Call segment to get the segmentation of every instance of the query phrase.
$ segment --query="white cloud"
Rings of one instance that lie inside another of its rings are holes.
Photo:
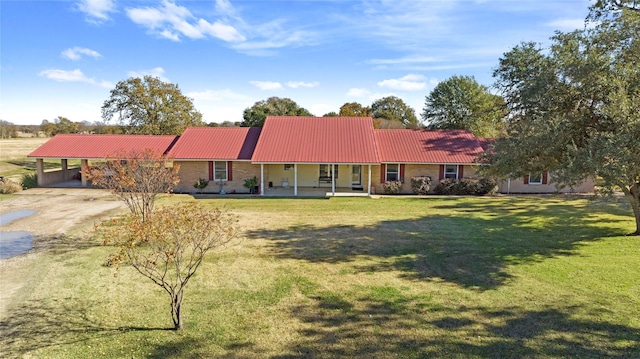
[[[161,67],[156,67],[156,68],[138,71],[129,71],[128,74],[129,77],[137,77],[142,78],[145,76],[150,76],[159,78],[161,81],[166,82],[171,82],[168,78],[164,76],[165,70]]]
[[[282,89],[283,87],[279,82],[259,81],[250,81],[250,85],[251,84],[257,87],[261,90],[275,90]]]
[[[40,71],[39,76],[41,76],[53,80],[61,82],[81,82],[90,84],[98,86],[105,88],[111,88],[115,86],[109,81],[98,81],[92,78],[87,77],[81,70],[77,69],[68,71],[69,70],[51,69]]]
[[[359,98],[368,97],[371,93],[369,90],[361,88],[350,88],[346,95],[348,97],[352,97]]]
[[[366,61],[366,63],[378,65],[390,65],[405,64],[424,63],[428,63],[439,62],[443,60],[434,57],[428,56],[408,56],[410,57],[405,57],[394,59],[373,59]]]
[[[175,41],[179,41],[182,36],[193,39],[198,39],[208,37],[216,38],[228,42],[235,42],[247,40],[236,28],[220,21],[216,21],[212,23],[202,18],[197,19],[186,7],[180,6],[167,0],[163,0],[159,8],[150,7],[132,8],[127,8],[126,13],[132,21],[147,28],[150,32],[162,37]],[[224,3],[222,6],[224,10]]]
[[[566,31],[571,31],[579,29],[583,29],[585,25],[585,20],[580,18],[576,18],[574,19],[559,19],[546,23],[545,25],[553,28],[557,30]]]
[[[88,49],[89,48],[73,47],[75,48],[70,48],[63,51],[61,54],[62,57],[72,60],[77,60],[81,59],[82,55],[84,55],[92,57],[97,58],[101,57],[101,54],[94,50]]]
[[[312,88],[316,87],[320,84],[317,82],[313,82],[309,83],[300,81],[289,81],[288,83],[287,81],[287,86],[291,88],[300,88],[298,87]]]
[[[225,101],[232,101],[247,102],[251,101],[251,97],[241,94],[234,92],[230,89],[216,90],[206,89],[208,90],[190,92],[185,95],[195,100],[202,101],[216,102]]]
[[[377,83],[378,86],[383,87],[389,88],[394,90],[409,91],[418,91],[423,89],[426,87],[425,78],[424,76],[416,74],[410,74],[398,79],[390,79],[381,81]]]
[[[109,20],[109,13],[116,11],[115,4],[113,0],[80,0],[77,4],[78,10],[86,14],[87,18],[85,19],[89,22],[98,24]]]

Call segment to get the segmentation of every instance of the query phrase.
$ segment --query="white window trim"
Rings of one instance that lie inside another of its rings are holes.
[[[447,166],[455,166],[456,169],[455,174],[455,178],[452,179],[458,180],[459,176],[459,165],[455,164],[445,164],[444,167],[444,173],[443,175],[444,179],[448,179],[447,174],[451,174],[454,172],[447,172]]]
[[[213,175],[214,181],[228,181],[228,161],[212,161],[214,162],[213,165],[214,174]],[[217,178],[217,175],[218,171],[215,164],[219,162],[224,162],[225,166],[225,171],[224,169],[225,177],[223,178]]]
[[[528,184],[533,185],[542,185],[543,183],[543,179],[544,173],[540,172],[539,175],[540,173],[539,181],[532,181],[531,173],[530,175],[529,173]]]
[[[400,164],[398,163],[387,163],[385,167],[385,181],[388,182],[389,180],[389,167],[390,165],[394,165],[397,166],[396,179],[397,177],[396,181],[400,180]]]

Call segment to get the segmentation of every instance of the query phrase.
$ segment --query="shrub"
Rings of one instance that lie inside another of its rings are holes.
[[[402,182],[400,181],[388,181],[384,183],[383,184],[384,193],[386,194],[396,194],[400,193],[402,186]]]
[[[25,174],[22,179],[21,184],[24,189],[34,188],[38,186],[37,178],[37,174],[35,173],[31,173],[33,174]]]
[[[0,182],[0,194],[10,194],[18,192],[22,190],[22,186],[19,184],[10,180],[6,179],[4,179],[4,180]]]
[[[497,184],[495,180],[488,178],[474,179],[466,178],[461,180],[449,179],[443,179],[434,189],[434,193],[441,195],[479,195],[494,194],[497,190]]]
[[[414,194],[424,195],[427,194],[430,189],[430,186],[432,181],[431,177],[427,176],[423,176],[419,177],[412,177],[411,180],[411,188]]]
[[[249,178],[244,180],[244,182],[243,186],[248,189],[251,194],[257,193],[256,188],[258,185],[258,180],[257,176],[253,176],[255,177]]]
[[[202,178],[199,178],[195,184],[193,185],[194,187],[195,188],[201,192],[206,188],[209,182],[210,181]]]

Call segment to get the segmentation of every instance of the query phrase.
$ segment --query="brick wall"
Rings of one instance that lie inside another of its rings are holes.
[[[177,192],[196,193],[198,190],[192,186],[201,178],[209,180],[209,166],[208,161],[175,161],[176,164],[180,166],[179,173],[180,181],[174,190]],[[225,181],[225,185],[221,188],[228,193],[247,193],[250,191],[243,186],[245,180],[254,176],[260,178],[260,165],[253,165],[249,162],[233,162],[232,167],[232,181]],[[203,193],[219,193],[221,187],[217,181],[210,180],[207,187],[203,191]]]

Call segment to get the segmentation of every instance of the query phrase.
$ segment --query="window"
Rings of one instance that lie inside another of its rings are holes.
[[[533,173],[529,175],[528,184],[542,184],[543,180],[543,175],[540,171],[540,173]]]
[[[397,164],[387,164],[386,167],[386,181],[395,181],[399,180],[399,165]]]
[[[458,179],[458,165],[445,165],[444,172],[444,178],[454,179]]]
[[[294,164],[284,164],[284,170],[286,171],[290,170],[294,168]]]
[[[324,178],[331,178],[331,171],[333,166],[329,164],[320,164],[319,167],[319,177]],[[339,166],[337,164],[335,167],[335,174],[334,178],[338,179],[338,170]]]
[[[227,162],[225,161],[215,161],[214,164],[214,179],[217,180],[227,180],[228,176],[227,175]]]

